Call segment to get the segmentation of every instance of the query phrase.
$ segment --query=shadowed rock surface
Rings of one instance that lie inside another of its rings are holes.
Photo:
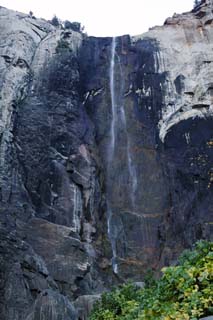
[[[136,282],[142,281],[147,269],[158,270],[162,266],[175,262],[180,252],[199,239],[210,239],[212,234],[213,144],[212,122],[213,110],[213,1],[205,0],[191,12],[168,18],[163,27],[155,27],[138,37],[123,36],[113,39],[88,37],[78,30],[56,27],[44,20],[38,19],[0,7],[0,201],[0,320],[85,319],[99,293],[115,284],[131,279]]]

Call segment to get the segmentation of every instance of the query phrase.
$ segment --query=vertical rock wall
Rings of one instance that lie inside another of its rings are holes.
[[[147,269],[157,270],[162,266],[176,261],[178,255],[183,249],[192,245],[197,239],[210,238],[212,233],[212,186],[213,180],[212,157],[213,74],[212,1],[205,0],[193,12],[168,18],[163,27],[155,27],[142,36],[133,37],[101,38],[89,37],[73,29],[57,28],[44,21],[0,7],[0,91],[0,139],[0,197],[1,201],[0,216],[0,268],[1,276],[0,297],[0,318],[8,320],[77,319],[77,308],[82,316],[83,309],[88,311],[100,292],[117,283],[130,279],[137,281],[142,279]],[[75,308],[71,304],[75,300]]]

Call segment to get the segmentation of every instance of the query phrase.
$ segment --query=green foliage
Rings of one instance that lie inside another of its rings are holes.
[[[71,53],[71,50],[69,46],[69,44],[66,40],[62,39],[60,39],[57,44],[56,51],[56,53],[62,53],[70,51]]]
[[[127,284],[118,288],[114,288],[111,293],[104,293],[100,302],[97,303],[93,312],[90,318],[92,320],[101,320],[122,319],[131,319],[130,315],[133,310],[134,313],[134,308],[138,306],[137,298],[138,292],[137,288],[131,284]]]
[[[54,15],[51,21],[52,25],[56,27],[59,27],[60,26],[60,22],[57,16],[55,15]]]
[[[81,31],[81,24],[78,22],[71,22],[67,20],[64,22],[64,28],[66,29],[70,29],[74,31],[79,32]]]
[[[146,274],[144,279],[145,285],[146,287],[150,287],[155,285],[156,280],[154,278],[154,272],[152,270],[148,270]]]
[[[193,251],[186,250],[180,258],[180,265],[173,267],[162,268],[163,276],[157,281],[151,280],[149,275],[147,285],[144,289],[137,289],[133,284],[128,284],[118,288],[113,289],[110,293],[104,293],[100,302],[97,303],[90,317],[90,320],[196,320],[203,316],[213,315],[213,243],[205,241],[198,241]]]

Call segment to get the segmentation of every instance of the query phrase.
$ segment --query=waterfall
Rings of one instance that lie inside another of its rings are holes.
[[[126,145],[126,165],[129,178],[129,189],[131,209],[134,210],[135,206],[135,195],[137,187],[137,179],[136,172],[131,153],[131,145],[130,138],[128,134],[127,125],[127,118],[124,106],[123,98],[124,92],[124,76],[121,63],[120,58],[116,51],[116,44],[117,40],[115,36],[112,40],[111,47],[110,72],[109,74],[110,78],[110,86],[111,108],[111,116],[110,139],[108,151],[107,181],[108,189],[111,188],[112,178],[114,175],[116,169],[115,169],[113,164],[119,161],[118,155],[115,148],[116,144],[123,143],[123,141],[118,141],[119,137],[118,133],[120,128],[124,133],[123,138]],[[113,225],[113,202],[112,204],[108,198],[108,216],[107,220],[108,228],[108,234],[111,244],[113,257],[112,258],[112,263],[113,271],[116,275],[118,273],[117,254],[117,250],[116,245],[118,234],[117,230],[116,225]]]
[[[112,216],[112,211],[110,207],[108,205],[108,217],[107,221],[108,233],[111,245],[112,251],[112,264],[113,272],[116,274],[118,274],[117,254],[116,245],[116,236],[113,231]]]
[[[116,114],[115,95],[115,74],[114,70],[115,64],[115,55],[116,43],[116,39],[114,36],[112,40],[111,50],[111,54],[110,71],[110,88],[111,104],[112,112],[111,129],[110,131],[111,135],[111,139],[109,152],[110,160],[112,161],[114,155],[115,143],[115,132]]]
[[[116,43],[116,39],[114,36],[112,39],[111,50],[110,71],[110,86],[111,108],[111,113],[112,115],[110,133],[110,143],[108,152],[109,160],[107,174],[108,176],[110,174],[111,166],[114,157],[115,145],[115,130],[117,114],[115,96],[115,57]],[[116,239],[112,226],[113,226],[112,219],[112,213],[111,206],[108,202],[108,210],[107,208],[108,213],[107,224],[108,230],[108,234],[110,241],[111,244],[113,257],[112,258],[112,265],[113,271],[116,275],[118,273],[117,256],[116,243]]]

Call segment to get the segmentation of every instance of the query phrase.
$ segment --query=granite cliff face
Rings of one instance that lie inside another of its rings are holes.
[[[156,27],[141,36],[133,37],[101,38],[89,37],[75,30],[54,26],[44,20],[37,19],[0,7],[0,111],[0,197],[1,201],[0,216],[0,279],[0,319],[10,320],[75,319],[86,319],[92,303],[98,298],[98,294],[112,285],[130,279],[141,282],[147,269],[159,270],[161,266],[175,262],[180,251],[190,246],[198,239],[209,239],[212,233],[213,145],[212,121],[213,110],[213,1],[205,0],[191,12],[167,19],[163,27]]]

